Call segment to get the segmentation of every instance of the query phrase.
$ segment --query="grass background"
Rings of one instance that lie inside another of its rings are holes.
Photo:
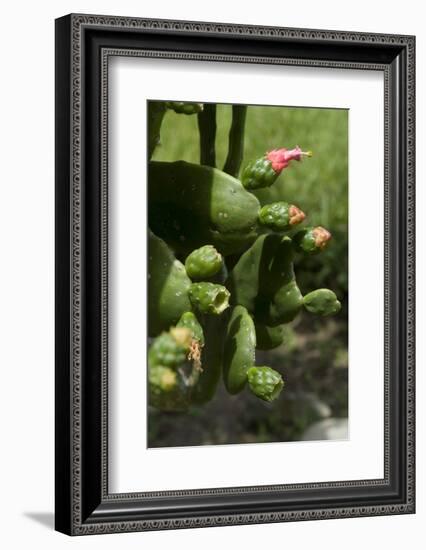
[[[281,371],[286,382],[286,386],[279,399],[269,406],[245,392],[231,398],[221,387],[212,402],[201,408],[193,408],[187,413],[180,415],[151,410],[149,416],[149,446],[162,446],[299,440],[310,424],[327,416],[347,417],[348,376],[347,349],[348,233],[348,110],[332,109],[249,106],[247,112],[243,169],[246,163],[263,155],[266,151],[281,147],[292,148],[298,145],[304,150],[311,150],[314,157],[293,163],[282,173],[272,187],[255,192],[262,204],[283,199],[299,206],[307,216],[305,224],[322,225],[332,232],[333,238],[328,248],[320,255],[308,258],[299,258],[295,266],[299,285],[303,294],[320,287],[328,287],[335,291],[342,303],[342,311],[336,318],[320,319],[303,313],[287,327],[287,335],[283,346],[270,352],[257,352],[257,364],[267,364]],[[153,156],[153,160],[200,162],[197,116],[179,115],[171,111],[166,114],[161,131],[161,142]],[[231,122],[231,105],[217,105],[216,161],[218,169],[223,167],[228,149],[228,134]]]
[[[348,111],[337,109],[295,108],[249,106],[247,113],[243,167],[250,160],[258,158],[271,149],[282,147],[292,148],[298,144],[303,150],[311,150],[314,156],[301,162],[294,162],[284,171],[272,188],[256,192],[262,203],[283,199],[293,202],[302,208],[309,216],[309,223],[331,226],[346,226],[347,218],[348,129]],[[197,117],[176,114],[171,111],[166,114],[161,133],[161,144],[154,153],[154,160],[199,162],[199,147]],[[217,128],[216,147],[217,167],[222,168],[228,151],[228,134],[231,121],[231,105],[217,105]]]

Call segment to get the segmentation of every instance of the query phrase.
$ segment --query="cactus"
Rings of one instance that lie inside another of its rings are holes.
[[[180,161],[171,163],[150,161],[149,165],[148,178],[149,224],[152,231],[166,242],[175,252],[189,254],[195,249],[210,243],[222,254],[238,253],[255,240],[257,232],[257,220],[260,206],[257,197],[246,191],[239,180],[215,168]]]
[[[149,384],[149,405],[165,411],[171,411],[175,412],[184,411],[188,408],[189,403],[188,398],[188,392],[182,374],[168,367],[160,365],[149,367],[148,386]]]
[[[194,315],[190,312],[185,312],[176,326],[158,336],[150,346],[148,354],[148,382],[150,399],[149,400],[150,405],[164,410],[183,411],[188,408],[194,386],[198,383],[201,371],[201,355],[204,342],[204,336],[202,328]]]
[[[194,386],[191,393],[191,404],[200,405],[209,401],[214,397],[218,383],[221,377],[222,372],[223,352],[224,336],[226,329],[226,322],[224,322],[224,316],[226,319],[227,311],[220,316],[207,315],[202,317],[202,324],[205,340],[201,355],[201,371],[197,382]]]
[[[148,271],[148,336],[156,336],[176,323],[184,312],[191,310],[188,292],[191,282],[182,263],[178,261],[166,243],[149,231],[148,238],[148,256],[149,260]]]
[[[272,230],[277,232],[288,231],[300,223],[305,219],[305,214],[296,206],[282,201],[281,201],[263,206],[259,213],[259,223]]]
[[[242,179],[242,184],[246,189],[253,190],[266,187],[270,187],[277,179],[283,170],[289,165],[290,161],[295,160],[299,161],[304,157],[312,157],[311,151],[303,152],[298,146],[290,151],[285,148],[272,150],[260,158],[248,163],[243,172]]]
[[[191,332],[192,338],[198,341],[202,345],[204,345],[205,341],[203,329],[200,323],[196,317],[193,312],[185,312],[179,320],[177,324],[177,328],[188,328]]]
[[[278,397],[284,386],[284,382],[280,373],[269,367],[251,367],[248,371],[247,376],[250,389],[254,395],[265,401],[271,402]]]
[[[304,296],[303,303],[305,308],[310,312],[318,315],[325,316],[336,314],[340,311],[341,305],[334,292],[328,289],[317,289]]]
[[[203,282],[199,283],[193,283],[190,287],[188,292],[190,300],[195,309],[202,313],[218,315],[222,313],[229,305],[229,291],[223,286],[218,284],[207,282]]]
[[[166,106],[164,102],[158,101],[150,101],[148,104],[148,158],[150,159],[156,147],[160,142],[160,130],[163,119],[166,112]]]
[[[170,329],[170,332],[165,332],[156,338],[149,350],[149,361],[151,365],[160,365],[168,367],[178,367],[186,360],[191,344],[191,331],[185,327],[178,327]]]
[[[193,280],[205,280],[210,278],[217,274],[221,269],[223,265],[223,259],[220,253],[211,245],[206,245],[193,251],[185,260],[185,266],[188,276]]]
[[[200,164],[212,167],[216,167],[216,153],[215,149],[216,127],[216,104],[205,104],[203,110],[198,113],[198,123],[200,143]]]
[[[181,114],[181,113],[190,115],[200,113],[203,111],[203,104],[201,103],[173,102],[155,101],[148,101],[148,157],[150,160],[155,149],[160,142],[160,131],[164,116],[168,109],[174,110],[176,113]]]
[[[254,365],[255,359],[256,337],[255,329],[253,321],[246,309],[242,305],[237,305],[233,310],[229,321],[225,338],[223,366],[224,372],[224,382],[229,393],[234,394],[240,392],[244,387],[247,381],[247,373],[250,367]]]
[[[237,178],[238,176],[243,157],[244,143],[244,132],[247,110],[247,106],[243,105],[232,105],[232,124],[230,128],[228,154],[223,169],[223,171]]]
[[[291,161],[312,155],[299,149],[275,149],[245,166],[240,182],[237,178],[243,157],[246,106],[233,105],[228,153],[223,170],[215,169],[216,105],[179,102],[150,102],[148,110],[149,126],[149,156],[158,143],[161,123],[168,109],[182,114],[197,114],[200,137],[200,165],[183,162],[150,162],[148,171],[149,235],[148,333],[153,339],[148,352],[149,405],[168,411],[185,411],[191,406],[199,406],[214,398],[222,374],[226,390],[234,396],[246,389],[263,401],[270,402],[278,398],[284,386],[282,374],[267,366],[256,366],[256,350],[270,350],[286,344],[285,331],[293,330],[286,326],[303,310],[321,316],[337,314],[341,306],[334,292],[328,289],[317,289],[303,296],[298,286],[294,264],[299,254],[316,255],[328,246],[332,234],[321,226],[294,229],[305,220],[305,215],[299,207],[282,200],[261,207],[252,190],[271,186]]]
[[[166,107],[172,110],[178,114],[183,114],[190,115],[197,114],[203,111],[204,106],[203,103],[194,103],[186,102],[168,101],[166,103]]]
[[[264,325],[260,323],[255,323],[256,337],[257,344],[256,348],[260,350],[270,350],[275,348],[281,345],[284,341],[284,330],[282,324],[275,327],[271,327]]]
[[[311,255],[319,253],[327,247],[330,239],[331,239],[331,233],[322,227],[318,226],[319,227],[308,227],[296,233],[293,238],[294,247],[297,251]]]
[[[244,305],[254,317],[255,321],[272,327],[292,321],[302,309],[303,303],[303,297],[297,285],[293,265],[294,253],[291,240],[288,236],[282,237],[276,234],[261,235],[256,241],[240,258],[227,281],[227,285],[231,293],[231,303]]]

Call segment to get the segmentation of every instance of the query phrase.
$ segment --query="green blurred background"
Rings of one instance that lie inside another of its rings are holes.
[[[304,313],[286,328],[286,341],[280,348],[267,352],[257,352],[257,364],[266,364],[280,371],[283,375],[286,385],[280,397],[272,405],[261,402],[245,391],[236,396],[228,396],[222,387],[210,403],[202,407],[194,407],[187,413],[166,413],[151,409],[148,418],[148,445],[152,447],[255,442],[290,441],[315,438],[325,430],[325,437],[334,436],[324,427],[333,425],[334,419],[345,419],[348,413],[347,297],[348,285],[348,111],[340,109],[298,108],[261,106],[249,106],[247,112],[244,155],[242,170],[248,161],[258,158],[271,149],[300,147],[313,152],[313,158],[293,163],[284,170],[273,187],[255,192],[262,204],[282,200],[295,204],[308,215],[305,224],[320,225],[331,231],[333,237],[328,248],[318,256],[298,259],[295,267],[302,294],[317,288],[328,287],[335,291],[342,304],[342,310],[338,316],[328,319],[319,319]],[[197,117],[170,112],[166,113],[161,132],[161,142],[153,156],[154,160],[199,162],[199,143]],[[217,105],[216,157],[218,169],[224,165],[228,147],[228,134],[231,122],[231,105]]]

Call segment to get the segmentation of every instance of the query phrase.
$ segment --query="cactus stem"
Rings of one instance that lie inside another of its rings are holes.
[[[163,119],[166,112],[166,107],[164,102],[154,101],[149,101],[148,104],[148,159],[151,159],[155,149],[160,143],[160,131]]]
[[[247,107],[246,105],[232,105],[232,122],[229,134],[229,139],[228,154],[224,166],[223,171],[234,177],[238,177],[243,157],[244,149],[244,136]]]
[[[200,142],[200,164],[207,166],[216,167],[216,154],[215,149],[216,127],[216,104],[210,104],[206,103],[202,112],[198,113],[198,122]]]

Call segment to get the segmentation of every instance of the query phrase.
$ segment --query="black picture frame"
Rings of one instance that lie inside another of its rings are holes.
[[[268,27],[71,14],[56,20],[56,446],[56,530],[75,535],[257,523],[415,513],[414,403],[414,306],[415,36]],[[107,199],[106,128],[108,116],[107,87],[108,57],[112,55],[132,55],[137,52],[144,57],[275,64],[356,69],[372,69],[384,72],[385,92],[384,102],[385,214],[385,375],[384,396],[385,408],[384,479],[288,485],[238,487],[148,493],[108,494],[107,464],[107,405],[108,401],[107,356]]]

